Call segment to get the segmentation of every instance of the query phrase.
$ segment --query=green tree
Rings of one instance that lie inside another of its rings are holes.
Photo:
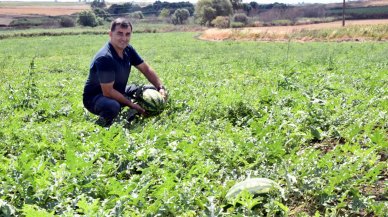
[[[228,0],[199,0],[196,6],[195,12],[195,16],[198,22],[202,25],[211,25],[211,21],[217,17],[218,16],[229,16],[233,14],[233,10],[231,2]]]
[[[144,16],[142,12],[140,11],[135,11],[137,12],[133,12],[128,15],[130,18],[137,19],[144,19]]]
[[[231,3],[234,11],[235,11],[241,8],[242,0],[230,0]]]
[[[170,16],[170,10],[166,8],[163,8],[160,13],[159,16],[161,18],[166,18]]]
[[[172,20],[173,24],[177,25],[178,24],[182,24],[189,18],[190,14],[190,12],[186,9],[177,9],[172,16]]]
[[[93,11],[83,11],[79,13],[77,21],[80,25],[85,26],[87,26],[94,27],[98,25],[98,21],[97,17],[94,13]]]
[[[230,18],[227,16],[217,16],[216,18],[211,21],[211,23],[214,27],[221,28],[228,28],[230,25]]]
[[[248,14],[246,15],[249,15],[251,10],[252,10],[252,6],[251,5],[247,3],[243,3],[242,6],[243,10]]]
[[[108,8],[108,12],[112,14],[123,16],[121,15],[126,14],[137,11],[143,11],[141,7],[139,5],[128,2],[121,4],[113,4]]]
[[[106,8],[107,6],[105,2],[105,0],[94,0],[91,4],[91,6],[93,9],[98,8]]]
[[[60,25],[63,27],[74,27],[76,24],[74,19],[69,16],[62,16],[60,19]]]
[[[233,16],[233,21],[236,22],[243,23],[245,26],[248,22],[248,16],[247,18],[246,14],[242,13],[238,13]]]
[[[102,18],[103,20],[107,20],[107,21],[111,20],[111,17],[109,13],[106,9],[98,8],[94,8],[93,11],[96,16]]]

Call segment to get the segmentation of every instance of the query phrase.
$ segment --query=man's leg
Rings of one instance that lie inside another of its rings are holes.
[[[141,87],[143,86],[138,86],[134,84],[133,84],[126,86],[125,93],[126,96],[131,99],[135,99],[139,94],[141,90]]]
[[[148,89],[157,89],[152,85],[142,85],[138,86],[134,84],[126,86],[125,95],[130,98],[136,100],[137,97],[139,97],[143,90]]]
[[[114,118],[116,118],[120,112],[121,108],[121,106],[119,102],[115,100],[101,95],[95,99],[94,109],[93,113],[94,113],[100,116],[99,123],[100,125],[105,126],[110,126],[113,122]]]

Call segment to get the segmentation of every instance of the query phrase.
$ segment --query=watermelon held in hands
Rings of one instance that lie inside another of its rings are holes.
[[[276,189],[282,192],[281,188],[277,183],[272,180],[265,178],[249,178],[245,180],[234,185],[227,193],[226,197],[227,199],[231,199],[238,195],[240,192],[245,190],[253,194],[261,194],[268,193],[271,191]]]
[[[141,107],[145,109],[148,114],[157,114],[161,113],[164,109],[166,104],[166,102],[163,97],[157,90],[151,89],[145,89],[137,100],[137,102]]]

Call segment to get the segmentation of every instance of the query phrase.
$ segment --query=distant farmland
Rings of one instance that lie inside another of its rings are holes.
[[[358,19],[369,18],[388,18],[388,6],[379,6],[377,7],[362,7],[350,8],[346,8],[345,13],[346,16],[350,18]],[[328,16],[338,16],[342,14],[342,8],[336,8],[334,9],[330,9],[328,12]]]

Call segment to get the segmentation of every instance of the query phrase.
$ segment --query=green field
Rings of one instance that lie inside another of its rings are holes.
[[[84,111],[82,104],[82,89],[88,73],[88,67],[93,56],[109,37],[103,35],[47,36],[27,38],[12,38],[0,40],[0,216],[138,216],[383,216],[387,214],[388,88],[388,43],[370,42],[327,43],[211,42],[196,40],[196,33],[175,33],[133,34],[132,44],[158,73],[169,91],[170,99],[167,108],[160,116],[140,119],[128,125],[122,116],[112,127],[106,129],[94,124],[96,117]],[[245,191],[232,201],[225,198],[227,191],[236,183],[249,177],[264,177],[276,181],[284,190],[283,196],[275,191],[268,194],[252,195]],[[134,68],[130,80],[135,83],[146,83]]]
[[[374,7],[362,7],[350,8],[346,8],[346,13],[349,14],[367,15],[380,14],[388,14],[388,6],[378,6]],[[327,12],[330,14],[334,14],[341,15],[342,13],[342,8],[338,8],[340,9],[331,9]]]

